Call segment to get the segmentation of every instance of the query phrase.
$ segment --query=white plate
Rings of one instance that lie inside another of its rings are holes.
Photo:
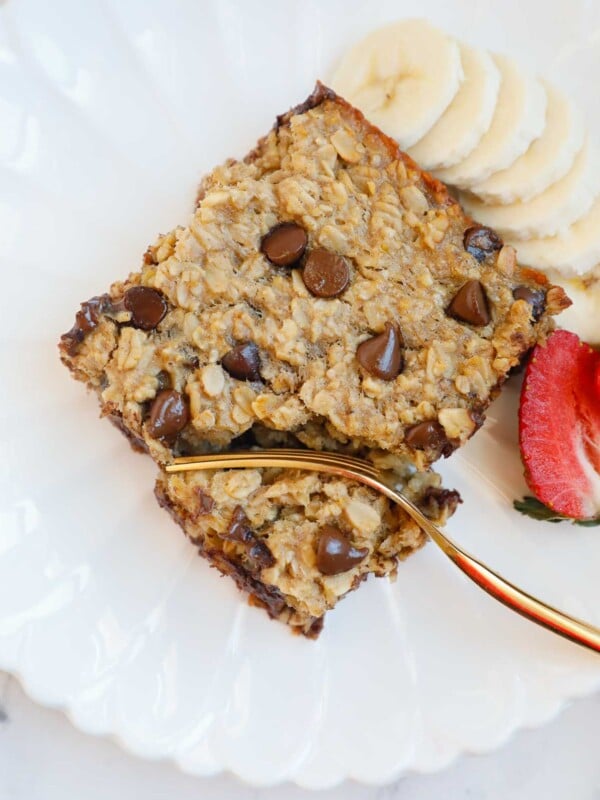
[[[144,757],[167,757],[200,776],[226,769],[262,785],[288,779],[310,787],[324,787],[349,777],[381,784],[407,770],[441,769],[460,753],[495,748],[518,728],[546,721],[572,696],[588,693],[600,685],[600,662],[595,657],[519,619],[479,592],[431,545],[403,565],[396,584],[372,580],[332,612],[319,642],[303,641],[243,602],[231,583],[207,567],[153,499],[154,465],[130,451],[121,436],[97,416],[95,403],[59,364],[55,344],[79,303],[137,265],[148,241],[187,217],[200,173],[231,154],[243,155],[279,112],[308,94],[316,77],[327,77],[340,51],[383,20],[413,13],[413,2],[220,2],[8,0],[0,9],[0,247],[3,272],[0,359],[2,386],[0,517],[0,667],[16,671],[34,699],[63,707],[86,732],[116,735],[125,746]],[[465,501],[449,528],[456,538],[517,582],[566,609],[600,624],[599,531],[535,523],[512,512],[511,500],[524,492],[515,439],[515,386],[491,412],[484,430],[443,468],[448,485],[460,488]],[[600,132],[598,94],[600,4],[570,1],[449,3],[421,3],[422,13],[470,41],[510,52],[565,86],[583,103],[594,131]]]

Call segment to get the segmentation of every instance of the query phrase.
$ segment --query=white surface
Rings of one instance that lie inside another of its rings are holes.
[[[186,218],[200,172],[229,154],[243,154],[279,111],[306,95],[317,75],[325,76],[343,46],[390,17],[410,13],[409,2],[375,2],[366,21],[364,2],[178,2],[130,0],[126,2],[8,2],[0,6],[0,236],[4,275],[0,373],[11,378],[1,409],[0,554],[0,666],[20,673],[30,693],[44,704],[66,706],[76,724],[90,732],[115,734],[129,748],[148,757],[168,757],[197,775],[229,769],[257,784],[292,779],[308,786],[329,786],[349,775],[365,782],[386,783],[406,769],[426,771],[442,768],[461,752],[497,748],[520,726],[546,722],[570,696],[588,693],[600,684],[600,661],[515,617],[480,593],[431,546],[406,562],[395,585],[373,580],[334,611],[318,644],[301,640],[242,602],[230,582],[222,580],[201,561],[152,498],[154,469],[149,460],[131,453],[118,433],[96,418],[95,404],[58,364],[54,341],[70,322],[77,304],[135,265],[154,234]],[[543,526],[515,515],[509,503],[524,490],[515,441],[515,396],[509,392],[479,435],[444,468],[448,484],[459,487],[465,500],[450,528],[460,541],[515,581],[569,611],[600,623],[599,540],[596,530]],[[441,1],[420,6],[453,34],[518,55],[584,93],[597,87],[580,65],[599,67],[600,4],[556,0],[553,4],[517,1],[471,3]]]
[[[556,720],[543,728],[519,733],[505,746],[495,753],[483,756],[467,756],[448,769],[433,775],[410,775],[383,788],[366,787],[351,782],[316,794],[288,784],[269,789],[252,789],[229,775],[210,778],[194,778],[183,774],[170,764],[144,762],[124,752],[110,741],[89,737],[75,730],[61,713],[37,707],[23,693],[14,679],[10,682],[0,672],[0,707],[6,711],[8,721],[0,724],[0,799],[5,800],[70,800],[75,797],[91,800],[256,800],[508,800],[597,800],[600,795],[600,762],[597,755],[597,743],[600,736],[600,696],[577,701]]]

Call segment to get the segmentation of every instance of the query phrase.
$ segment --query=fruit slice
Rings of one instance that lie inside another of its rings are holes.
[[[332,80],[332,86],[337,92],[359,108],[367,117],[389,135],[395,137],[403,148],[409,147],[423,137],[442,115],[453,99],[463,78],[459,47],[456,42],[424,20],[409,19],[376,30],[351,49],[341,61]]]
[[[537,238],[519,242],[511,242],[518,248],[519,262],[524,265],[543,270],[554,269],[565,275],[584,274],[600,262],[600,195],[585,215],[559,234],[551,237]]]
[[[485,180],[493,173],[508,167],[527,150],[532,141],[540,135],[544,128],[546,107],[546,94],[542,85],[536,78],[522,71],[512,60],[500,55],[493,55],[494,60],[501,73],[501,82],[494,114],[489,128],[473,151],[462,161],[452,167],[436,171],[436,177],[445,182],[463,188],[468,188]]]
[[[450,105],[428,133],[408,151],[410,156],[425,169],[432,170],[455,165],[466,157],[477,145],[490,126],[496,106],[500,84],[500,73],[491,56],[487,51],[460,44],[460,53],[464,76],[464,80]]]
[[[600,516],[600,397],[597,390],[596,376],[600,363],[600,355],[580,340],[575,334],[563,330],[552,333],[545,346],[536,346],[526,372],[521,395],[519,414],[519,438],[527,483],[538,499],[555,512],[574,519],[593,519]]]
[[[487,205],[471,195],[465,195],[461,197],[462,204],[471,215],[480,222],[494,229],[507,238],[518,240],[530,238],[553,236],[585,215],[592,205],[600,190],[600,166],[598,157],[587,141],[577,156],[571,169],[564,177],[540,194],[528,201],[502,205]]]
[[[578,278],[567,280],[558,280],[552,281],[561,284],[572,301],[572,306],[568,308],[561,314],[560,321],[561,326],[576,333],[582,339],[593,345],[600,345],[600,269],[597,279],[590,278],[584,281]],[[600,403],[600,391],[599,393],[599,405]]]
[[[544,83],[548,101],[547,106],[545,127],[538,139],[534,140],[528,150],[509,167],[493,174],[486,180],[471,187],[471,191],[485,202],[507,204],[518,200],[525,201],[542,192],[568,172],[584,143],[585,127],[582,115],[564,95],[548,84]]]

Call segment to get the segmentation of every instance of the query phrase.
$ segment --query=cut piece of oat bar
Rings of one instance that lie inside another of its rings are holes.
[[[244,161],[230,162],[214,170],[203,183],[202,198],[189,224],[161,237],[147,253],[141,269],[111,287],[109,293],[84,304],[73,329],[61,339],[62,358],[75,375],[97,390],[104,414],[113,415],[164,464],[176,453],[207,447],[222,448],[257,423],[282,431],[320,430],[333,439],[398,453],[422,468],[465,442],[482,421],[484,410],[513,366],[551,327],[550,317],[568,303],[561,288],[549,286],[543,276],[517,267],[514,252],[487,229],[475,226],[441,184],[419,168],[355,109],[320,85],[306,103],[285,115]]]
[[[242,590],[249,592],[253,602],[265,608],[271,616],[289,624],[295,631],[314,638],[320,632],[325,614],[346,594],[357,587],[369,574],[395,576],[398,563],[424,544],[425,536],[415,523],[397,506],[367,487],[336,477],[297,470],[250,469],[169,474],[161,472],[156,487],[156,496],[198,548],[200,553],[225,574],[231,575]],[[423,506],[438,523],[442,524],[458,502],[458,494],[437,488],[440,477],[418,472],[404,487],[405,493]]]
[[[265,469],[219,470],[170,474],[161,469],[155,488],[156,497],[212,566],[233,577],[238,587],[249,595],[250,603],[264,608],[270,616],[288,624],[293,631],[315,639],[322,630],[325,612],[370,575],[395,577],[398,563],[424,544],[427,537],[400,508],[375,491],[344,478],[298,470]],[[432,470],[416,471],[411,464],[381,450],[362,454],[379,468],[382,479],[417,504],[430,519],[442,526],[461,502],[458,492],[442,488],[440,476]],[[255,426],[251,433],[234,442],[246,448],[303,447],[294,435]],[[322,449],[333,449],[332,442],[322,438],[314,443]]]

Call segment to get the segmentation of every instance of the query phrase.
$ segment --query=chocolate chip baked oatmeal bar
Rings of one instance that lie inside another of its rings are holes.
[[[161,473],[156,486],[156,494],[160,504],[167,508],[202,554],[223,572],[232,576],[240,588],[251,593],[254,603],[263,606],[271,616],[280,619],[307,636],[316,636],[322,628],[325,612],[370,574],[394,576],[399,562],[424,543],[425,536],[415,523],[398,507],[367,487],[335,477],[295,470],[249,469],[208,472]],[[404,486],[405,493],[441,524],[458,503],[458,493],[436,487],[439,477],[417,472]]]
[[[61,358],[74,374],[97,392],[103,413],[117,423],[133,443],[164,465],[174,456],[228,448],[242,436],[280,432],[309,447],[386,455],[397,474],[424,469],[465,442],[483,421],[483,412],[512,368],[552,327],[551,316],[569,303],[560,288],[549,286],[541,275],[518,268],[514,252],[489,229],[473,224],[441,184],[422,171],[354,108],[320,84],[307,101],[279,118],[274,128],[243,161],[230,161],[214,170],[202,183],[198,206],[189,224],[161,237],[146,251],[141,269],[81,306],[72,329],[61,338]],[[313,494],[323,500],[334,483],[352,494],[360,489],[320,476],[300,501],[270,500],[262,521],[250,499],[231,508],[226,491],[214,499],[219,524],[198,513],[189,493],[198,482],[230,480],[218,474],[211,477],[159,478],[159,495],[212,561],[253,591],[284,572],[274,530],[282,517],[307,513]],[[275,562],[244,578],[225,541],[238,505]],[[368,545],[358,527],[342,526],[349,548],[369,548],[359,575],[371,568],[377,547],[391,535],[389,503],[369,498],[383,509]],[[289,602],[286,614],[307,631],[332,599],[324,590],[318,604],[300,611]],[[259,474],[256,489],[260,498],[293,478]],[[438,476],[424,471],[425,481],[439,491]],[[319,554],[313,529],[311,551]],[[333,524],[318,516],[314,524]],[[271,584],[285,595],[281,581]]]

